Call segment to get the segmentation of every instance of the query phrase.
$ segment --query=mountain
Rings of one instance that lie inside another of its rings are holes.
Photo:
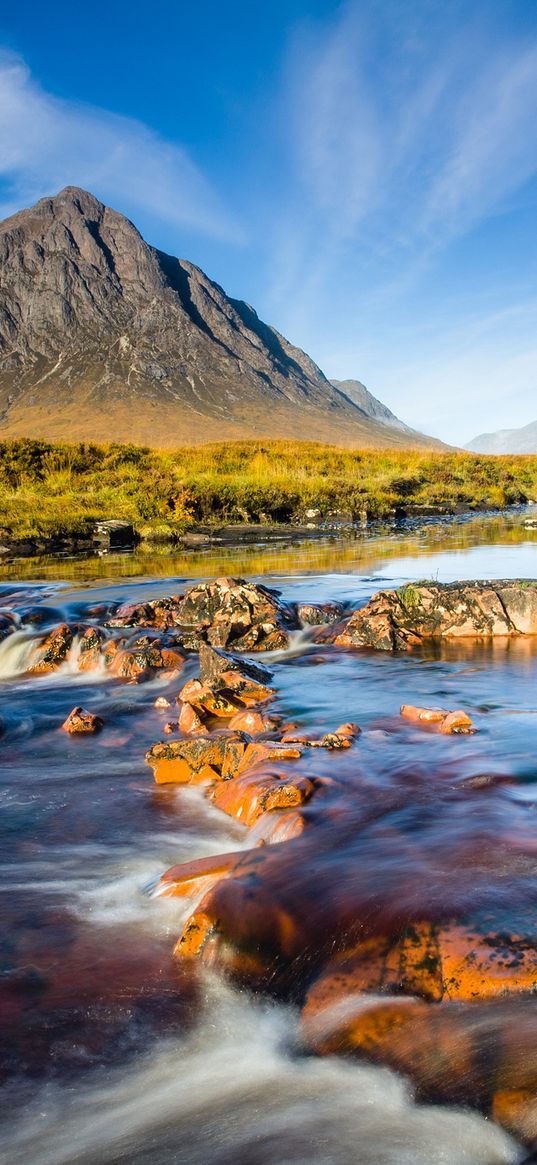
[[[331,383],[353,403],[357,405],[368,417],[383,424],[400,430],[409,434],[415,433],[412,429],[403,422],[385,405],[372,394],[362,382],[353,379],[339,380],[332,379]]]
[[[479,435],[470,442],[466,447],[470,451],[494,454],[537,454],[537,420],[525,426],[517,429],[508,429]]]
[[[329,381],[312,360],[259,318],[250,305],[230,298],[194,264],[172,257],[148,245],[131,222],[81,189],[69,187],[54,197],[44,199],[0,223],[0,439],[24,436],[78,440],[127,441],[163,447],[221,439],[265,437],[305,438],[358,446],[438,446],[438,442],[416,433],[404,433],[374,419]]]

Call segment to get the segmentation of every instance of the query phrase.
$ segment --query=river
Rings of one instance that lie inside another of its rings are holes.
[[[171,949],[192,904],[151,894],[160,875],[172,863],[250,846],[244,828],[209,805],[198,790],[154,785],[143,755],[162,734],[163,716],[154,706],[158,694],[176,695],[177,680],[124,685],[100,670],[80,675],[72,660],[51,676],[28,677],[24,671],[36,637],[61,620],[100,621],[116,603],[179,592],[187,580],[232,574],[251,577],[277,588],[288,601],[338,601],[354,605],[381,588],[418,579],[537,578],[537,530],[524,527],[521,513],[379,531],[375,537],[189,555],[168,552],[12,563],[0,569],[0,606],[21,625],[0,644],[2,936],[0,1063],[3,1095],[0,1152],[6,1165],[415,1165],[491,1165],[522,1160],[526,1151],[494,1123],[467,1106],[416,1103],[410,1082],[385,1068],[350,1059],[307,1055],[298,1042],[295,1004],[234,987],[213,970],[197,975],[171,958]],[[374,795],[407,781],[406,802],[397,819],[397,830],[420,843],[420,885],[405,847],[372,833],[354,854],[379,910],[391,908],[399,893],[432,899],[461,849],[508,836],[523,850],[529,836],[534,846],[537,793],[537,643],[449,647],[441,655],[401,657],[316,647],[300,632],[288,650],[271,656],[280,709],[286,718],[326,731],[345,720],[360,723],[359,763],[352,752],[343,761],[349,816],[362,811],[355,773],[357,762]],[[479,732],[468,738],[423,737],[396,722],[400,702],[442,705],[469,710]],[[58,730],[74,704],[102,714],[106,728],[96,737],[75,739]],[[485,772],[500,777],[477,816],[461,811],[468,780]],[[320,879],[335,894],[334,857],[326,865],[313,853],[296,880]],[[492,861],[473,888],[484,904],[498,893],[497,871]],[[441,812],[430,804],[431,777],[443,783]],[[501,883],[505,901],[520,890],[517,874]],[[195,656],[184,673],[195,675]]]

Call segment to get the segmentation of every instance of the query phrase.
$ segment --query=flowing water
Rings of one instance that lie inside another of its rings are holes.
[[[251,845],[243,827],[211,807],[198,790],[154,785],[143,754],[161,735],[165,715],[153,707],[157,694],[175,695],[179,683],[122,684],[99,669],[82,675],[76,668],[76,642],[67,663],[53,676],[29,677],[24,673],[36,638],[63,619],[102,623],[115,603],[180,591],[184,579],[234,573],[262,579],[292,601],[335,599],[354,606],[380,587],[419,579],[537,577],[537,534],[518,515],[383,531],[376,538],[214,555],[146,555],[10,564],[0,576],[0,605],[17,626],[0,644],[1,864],[2,978],[0,982],[0,1066],[3,1096],[0,1155],[8,1165],[287,1165],[492,1165],[523,1160],[525,1151],[493,1123],[469,1108],[417,1103],[409,1082],[384,1068],[336,1057],[307,1056],[297,1041],[297,1011],[288,996],[275,1000],[233,987],[214,972],[197,975],[171,958],[172,946],[192,903],[151,895],[159,875],[171,864]],[[471,865],[472,905],[507,909],[522,896],[531,910],[537,902],[535,813],[537,804],[537,644],[513,642],[492,647],[458,644],[437,655],[402,657],[324,649],[299,632],[288,651],[272,657],[279,711],[308,728],[328,730],[344,720],[360,722],[361,740],[341,761],[346,801],[335,809],[320,853],[307,850],[282,873],[320,935],[344,904],[350,878],[367,909],[394,921],[416,912],[435,918],[446,895],[460,907],[469,889],[460,872]],[[396,717],[402,701],[467,709],[480,731],[470,738],[425,736]],[[103,715],[106,729],[96,737],[73,739],[58,728],[77,703]],[[372,809],[382,799],[382,829]],[[194,657],[183,676],[196,673]]]

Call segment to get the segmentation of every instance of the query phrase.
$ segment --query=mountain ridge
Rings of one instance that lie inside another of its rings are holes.
[[[530,454],[537,453],[537,420],[519,428],[498,430],[493,432],[480,434],[465,446],[468,451],[495,454]]]
[[[361,381],[350,379],[340,380],[332,379],[331,383],[346,395],[350,401],[363,410],[367,416],[384,424],[408,433],[413,433],[412,429],[395,415],[386,405],[373,395]]]
[[[442,447],[431,438],[406,429],[404,441],[391,427],[368,417],[338,386],[332,384],[309,356],[261,319],[249,304],[230,297],[196,265],[149,246],[131,221],[78,187],[67,187],[56,196],[46,198],[0,223],[0,437],[29,436],[66,439],[117,440],[164,447],[220,439],[297,436],[344,445]]]

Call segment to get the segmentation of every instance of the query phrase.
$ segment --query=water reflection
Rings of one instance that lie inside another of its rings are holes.
[[[440,552],[457,554],[479,547],[502,546],[503,574],[507,571],[509,556],[505,548],[525,546],[533,552],[537,544],[537,528],[526,528],[523,521],[537,512],[537,507],[528,507],[514,513],[418,522],[408,520],[355,532],[345,537],[315,538],[296,544],[290,532],[287,544],[213,548],[193,551],[142,544],[134,553],[83,556],[70,558],[47,556],[0,563],[0,579],[42,579],[87,581],[142,577],[216,577],[227,574],[252,576],[312,573],[336,573],[369,574],[380,572],[387,562],[399,559],[433,558]]]

